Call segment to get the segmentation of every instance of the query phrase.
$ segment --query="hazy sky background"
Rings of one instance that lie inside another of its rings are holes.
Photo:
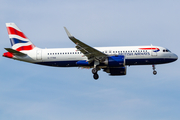
[[[100,78],[96,82],[92,76],[91,70],[72,68],[56,68],[37,65],[13,60],[8,58],[0,57],[0,120],[179,120],[180,116],[180,64],[179,60],[173,63],[156,66],[158,73],[155,77],[151,66],[132,66],[127,68],[127,75],[123,76],[113,77],[101,71],[99,72]],[[0,51],[1,55],[5,52],[4,48],[11,47],[5,24],[7,22],[14,22],[38,48],[63,48],[75,46],[68,38],[63,28],[65,25],[75,37],[88,44],[95,47],[102,46],[122,46],[149,45],[151,44],[166,47],[179,56],[180,56],[179,48],[180,44],[180,0],[113,0],[109,1],[99,0],[92,0],[88,1],[78,0],[77,1],[69,0],[64,1],[60,0],[46,0],[42,1],[32,0],[0,0]]]

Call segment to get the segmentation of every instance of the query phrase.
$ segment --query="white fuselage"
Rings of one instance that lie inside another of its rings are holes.
[[[139,65],[160,64],[172,62],[176,60],[177,60],[177,55],[176,55],[173,53],[162,47],[156,46],[126,46],[122,47],[96,47],[94,48],[110,56],[119,55],[124,55],[125,57],[126,62],[124,63],[127,65]],[[33,50],[29,51],[21,51],[24,53],[28,54],[28,56],[24,58],[22,57],[18,57],[16,56],[12,58],[28,62],[34,63],[51,66],[64,67],[74,67],[79,65],[76,65],[76,62],[82,60],[88,60],[87,57],[75,48],[64,48],[50,49],[46,49],[34,48]],[[157,48],[157,50],[154,50],[154,48]]]

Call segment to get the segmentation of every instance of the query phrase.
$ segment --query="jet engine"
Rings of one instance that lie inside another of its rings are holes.
[[[125,65],[125,57],[122,55],[119,55],[115,56],[109,56],[104,62],[104,64],[108,66],[109,67],[124,67]]]

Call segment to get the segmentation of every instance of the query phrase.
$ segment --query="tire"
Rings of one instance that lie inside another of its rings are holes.
[[[98,74],[94,74],[93,77],[96,81],[99,77],[99,75]]]
[[[153,71],[153,74],[156,75],[157,73],[157,71]]]
[[[92,71],[93,74],[97,74],[97,69],[95,68],[93,68]]]

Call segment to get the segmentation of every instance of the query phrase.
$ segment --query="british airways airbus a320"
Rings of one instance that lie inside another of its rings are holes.
[[[157,73],[155,70],[155,65],[160,64],[169,63],[177,60],[178,56],[167,49],[163,47],[157,46],[134,46],[112,47],[92,47],[84,43],[77,39],[69,33],[65,27],[65,30],[70,40],[76,44],[75,48],[68,48],[46,49],[42,49],[35,46],[25,35],[14,23],[6,23],[7,28],[12,48],[5,48],[8,52],[4,53],[3,56],[17,60],[37,64],[58,67],[73,67],[92,68],[92,71],[94,79],[99,79],[99,75],[96,73],[103,68],[103,71],[109,73],[109,75],[115,76],[126,75],[126,66],[133,65],[152,65],[153,69],[153,74],[156,75]]]

